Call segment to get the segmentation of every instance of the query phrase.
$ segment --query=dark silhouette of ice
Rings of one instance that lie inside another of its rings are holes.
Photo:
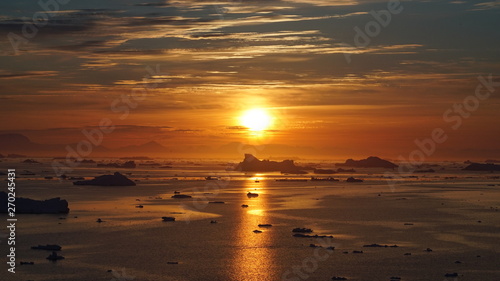
[[[109,163],[105,164],[101,163],[102,164],[97,164],[97,167],[104,167],[121,168],[136,168],[136,163],[133,161],[128,161],[123,164],[115,163]]]
[[[336,164],[336,166],[342,167],[348,167],[369,168],[386,168],[393,169],[398,167],[399,166],[395,164],[386,160],[384,160],[378,157],[371,156],[365,159],[359,160],[357,160],[349,159],[344,162],[346,163]]]
[[[26,198],[18,197],[15,202],[16,213],[21,214],[48,214],[65,213],[69,213],[68,202],[65,200],[61,200],[59,197],[46,200],[35,200]],[[4,192],[0,192],[0,213],[7,213],[8,199],[8,195]]]
[[[490,164],[492,163],[484,164],[477,163],[473,163],[471,164],[463,169],[463,170],[474,171],[500,171],[500,165]]]
[[[314,169],[314,174],[333,174],[338,173],[334,170],[330,169]]]
[[[59,251],[63,248],[61,246],[54,244],[53,245],[47,244],[48,245],[44,245],[32,246],[31,249],[40,250],[58,251]]]
[[[105,186],[135,186],[136,184],[125,176],[118,172],[116,172],[112,175],[104,175],[93,178],[95,179],[90,180],[78,181],[72,183],[75,185],[84,185]]]
[[[176,199],[181,199],[192,198],[192,196],[183,194],[176,194],[170,197]]]
[[[25,160],[21,163],[34,164],[39,164],[41,163],[33,159],[27,159]]]
[[[245,154],[244,160],[237,165],[235,169],[237,171],[241,171],[264,172],[268,172],[279,171],[285,173],[304,173],[301,167],[295,165],[293,160],[285,160],[280,162],[267,160],[260,160],[251,154]]]
[[[352,183],[355,182],[363,182],[363,181],[362,179],[358,179],[351,177],[350,177],[345,181],[348,182]]]

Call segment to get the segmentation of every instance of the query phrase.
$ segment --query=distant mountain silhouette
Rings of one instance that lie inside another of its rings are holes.
[[[0,150],[1,154],[22,154],[32,156],[46,156],[53,157],[55,156],[64,157],[68,152],[66,148],[68,145],[75,150],[77,144],[42,144],[34,142],[24,135],[20,134],[0,134]],[[92,154],[102,156],[114,156],[143,155],[155,155],[163,153],[167,153],[167,148],[154,141],[151,141],[144,144],[138,145],[132,145],[113,149],[102,146],[93,147]]]
[[[64,147],[61,145],[55,145],[41,144],[33,142],[27,137],[21,134],[2,134],[0,137],[0,149],[3,153],[10,154],[17,154],[15,153],[34,155],[40,155],[44,152],[48,152],[63,151]]]
[[[0,135],[0,147],[2,150],[9,151],[13,149],[29,149],[38,148],[40,145],[33,142],[27,137],[21,134],[4,134]]]
[[[4,134],[0,135],[0,145],[4,146],[21,145],[29,145],[34,144],[30,139],[25,136],[21,134]]]
[[[386,160],[384,160],[378,157],[371,156],[366,159],[358,160],[349,159],[344,162],[346,163],[340,164],[336,164],[336,166],[347,167],[369,168],[386,168],[393,169],[398,167],[399,166],[395,164]]]

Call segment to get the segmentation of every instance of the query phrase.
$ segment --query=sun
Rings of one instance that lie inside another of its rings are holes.
[[[241,116],[240,120],[242,125],[252,131],[261,131],[265,130],[271,126],[272,122],[272,117],[265,110],[261,109],[252,109],[247,111]]]

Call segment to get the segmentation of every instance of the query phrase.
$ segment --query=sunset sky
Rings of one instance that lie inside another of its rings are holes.
[[[284,156],[339,159],[374,155],[395,159],[400,155],[406,157],[416,148],[415,140],[429,138],[434,128],[442,128],[448,137],[428,159],[477,159],[500,158],[500,86],[463,118],[458,127],[458,112],[448,112],[448,122],[442,116],[476,92],[479,75],[500,82],[500,1],[403,1],[398,5],[403,11],[391,15],[391,19],[365,47],[355,45],[356,27],[362,30],[375,19],[370,11],[388,10],[388,1],[314,0],[250,1],[207,1],[59,0],[62,4],[49,6],[47,14],[36,1],[21,0],[0,2],[0,133],[22,133],[37,143],[52,144],[76,143],[84,137],[80,130],[97,127],[102,118],[110,118],[117,129],[105,137],[103,146],[118,147],[155,141],[170,149],[173,155],[210,155],[235,142],[264,145],[270,148],[258,156]],[[263,130],[249,130],[241,117],[249,109],[261,109],[271,119]],[[22,36],[36,12],[39,17],[48,17],[48,22],[40,22],[31,39]],[[20,45],[16,53],[11,43],[14,37]],[[133,98],[146,93],[139,101]]]

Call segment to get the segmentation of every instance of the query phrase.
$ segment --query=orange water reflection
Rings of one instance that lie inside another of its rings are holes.
[[[275,273],[273,272],[275,263],[275,254],[272,249],[274,238],[272,227],[266,228],[259,228],[257,224],[263,224],[272,223],[269,219],[267,212],[268,198],[265,193],[265,189],[266,181],[261,181],[257,183],[253,180],[248,180],[245,185],[245,190],[242,190],[242,197],[241,204],[245,204],[249,206],[248,208],[241,208],[238,213],[238,222],[236,226],[236,240],[232,266],[232,273],[235,280],[256,281],[271,280]],[[260,194],[255,198],[249,198],[244,194],[249,191]],[[253,230],[261,230],[263,233],[254,233]]]

